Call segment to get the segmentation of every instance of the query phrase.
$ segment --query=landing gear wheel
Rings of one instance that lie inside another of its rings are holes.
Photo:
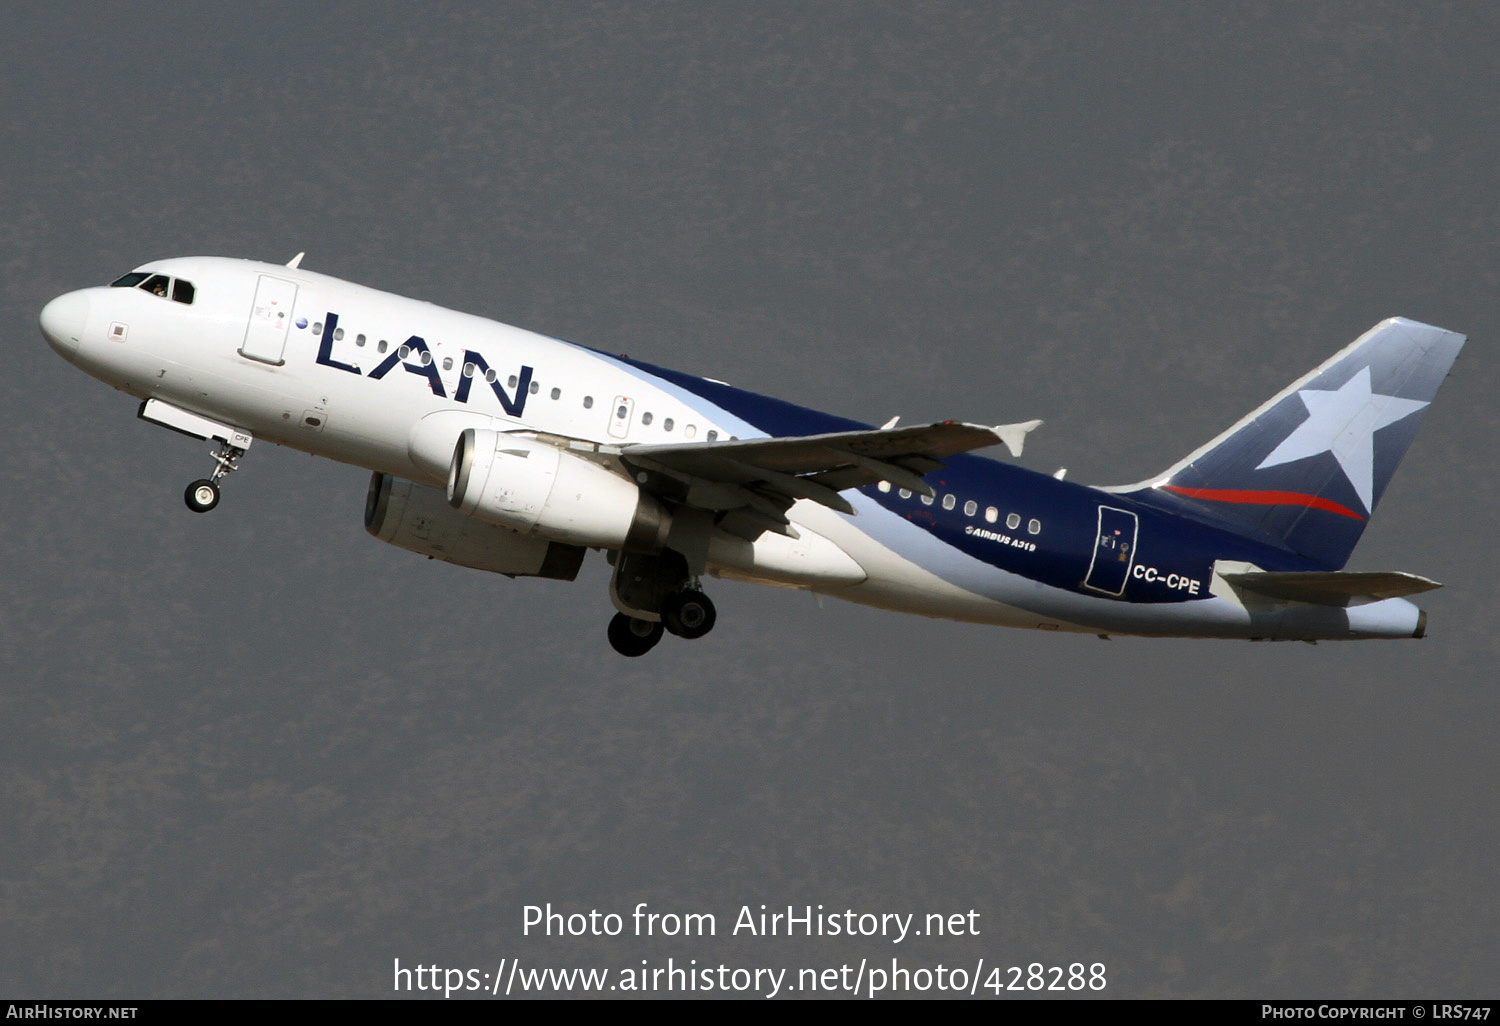
[[[622,613],[617,613],[610,621],[608,629],[608,638],[613,648],[623,656],[636,657],[643,655],[656,645],[663,636],[663,628],[661,623],[641,620],[630,617]]]
[[[189,509],[196,513],[205,513],[215,508],[220,500],[219,480],[238,469],[238,460],[245,454],[246,449],[235,445],[221,437],[216,435],[221,444],[211,455],[217,466],[210,478],[195,480],[185,491],[185,502]],[[234,431],[235,441],[243,440],[246,447],[252,439],[247,433]]]
[[[185,494],[185,502],[189,509],[197,513],[205,513],[215,508],[220,499],[220,491],[218,485],[213,481],[206,479],[201,479],[194,482],[187,487]]]
[[[695,639],[706,635],[716,623],[716,610],[714,604],[703,592],[690,589],[671,594],[663,603],[661,614],[664,627],[674,635],[687,639]]]

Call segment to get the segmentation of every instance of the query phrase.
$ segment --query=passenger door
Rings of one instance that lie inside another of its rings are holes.
[[[273,277],[262,275],[259,280],[243,343],[239,351],[245,357],[277,366],[284,364],[284,350],[297,290],[296,283]]]
[[[1083,583],[1085,587],[1112,596],[1121,596],[1134,561],[1139,521],[1135,513],[1101,505],[1098,509],[1098,522],[1095,547],[1089,570]]]

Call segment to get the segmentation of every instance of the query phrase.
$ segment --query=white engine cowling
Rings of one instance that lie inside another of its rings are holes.
[[[650,553],[662,550],[670,527],[670,513],[653,497],[642,492],[636,483],[598,464],[539,441],[492,430],[469,428],[461,434],[450,465],[446,495],[451,506],[464,515],[570,544]]]
[[[548,540],[475,519],[452,510],[441,490],[377,472],[372,475],[365,511],[366,531],[383,541],[405,549],[462,566],[514,576],[525,576],[574,581],[586,551],[581,547]]]

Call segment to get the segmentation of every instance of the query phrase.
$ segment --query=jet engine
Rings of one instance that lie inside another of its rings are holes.
[[[555,542],[469,517],[452,509],[438,489],[377,472],[372,475],[365,510],[365,527],[370,534],[395,546],[459,565],[519,577],[538,577],[571,581],[576,578],[586,550],[582,547]]]
[[[450,505],[463,515],[519,531],[571,544],[648,553],[658,552],[664,547],[671,522],[670,513],[652,496],[641,491],[635,482],[601,465],[548,444],[520,436],[486,429],[468,428],[459,437],[449,469],[447,495]]]

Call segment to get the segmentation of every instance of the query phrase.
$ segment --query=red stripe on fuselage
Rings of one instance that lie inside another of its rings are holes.
[[[1308,494],[1279,491],[1265,491],[1214,489],[1199,489],[1165,485],[1165,490],[1195,499],[1243,504],[1280,505],[1284,504],[1297,505],[1322,510],[1363,521],[1364,517],[1347,507],[1327,499]]]

